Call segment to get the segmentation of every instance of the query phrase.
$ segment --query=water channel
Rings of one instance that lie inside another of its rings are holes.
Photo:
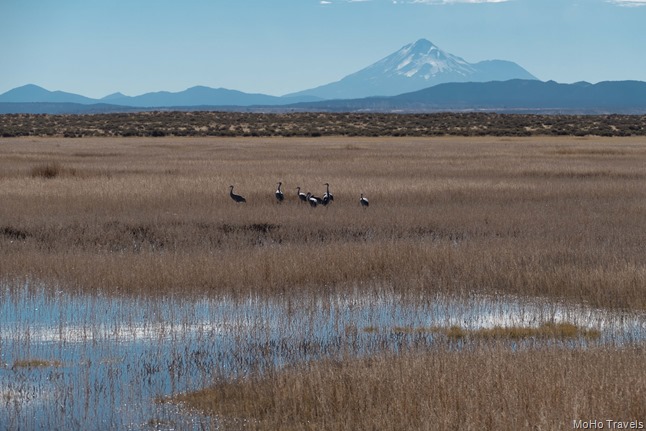
[[[244,298],[213,297],[191,298],[168,297],[160,298],[74,294],[33,284],[0,287],[0,422],[0,429],[95,429],[99,430],[180,429],[202,429],[213,420],[185,412],[172,403],[159,403],[158,399],[207,386],[214,378],[238,376],[276,366],[323,357],[364,354],[416,344],[427,346],[446,341],[431,331],[405,331],[400,328],[423,328],[459,326],[468,330],[498,326],[537,326],[546,322],[570,322],[580,327],[599,330],[600,338],[593,340],[569,340],[575,346],[584,348],[589,342],[616,345],[646,342],[646,314],[611,312],[578,305],[523,300],[519,298],[484,296],[464,298],[404,299],[393,293],[384,294],[352,292],[330,296],[316,296],[263,298],[252,296]]]

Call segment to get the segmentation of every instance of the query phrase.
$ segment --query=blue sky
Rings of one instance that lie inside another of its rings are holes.
[[[633,79],[646,81],[646,0],[184,0],[0,0],[0,93],[28,83],[98,98],[119,91],[131,96],[158,90],[179,91],[195,85],[226,88],[277,95],[298,91],[335,81],[376,61],[417,39],[426,38],[444,50],[472,62],[491,59],[502,59],[516,62],[542,80],[565,82]]]

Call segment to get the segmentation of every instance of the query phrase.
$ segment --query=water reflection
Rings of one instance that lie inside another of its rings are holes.
[[[210,423],[210,419],[178,413],[176,406],[155,403],[153,399],[204,387],[217,375],[231,376],[261,370],[265,367],[335,355],[368,353],[386,348],[395,350],[411,343],[433,346],[439,336],[431,332],[406,334],[392,330],[399,327],[419,328],[459,326],[468,330],[497,326],[537,326],[545,322],[569,322],[581,327],[601,330],[601,338],[595,342],[616,344],[642,342],[646,339],[646,317],[642,314],[620,314],[578,306],[524,301],[519,299],[481,296],[458,300],[454,298],[404,299],[394,294],[341,294],[329,297],[273,298],[249,297],[241,300],[224,297],[185,300],[181,298],[117,298],[100,295],[84,296],[58,292],[50,293],[40,286],[26,285],[19,288],[2,287],[0,301],[0,400],[6,413],[0,417],[0,429],[199,429]],[[31,361],[46,361],[36,366]]]

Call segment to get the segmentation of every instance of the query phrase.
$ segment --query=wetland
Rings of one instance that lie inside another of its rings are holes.
[[[570,429],[573,421],[596,417],[627,421],[646,418],[646,338],[646,145],[640,137],[408,137],[230,138],[210,137],[102,138],[29,137],[0,139],[0,399],[6,413],[0,420],[2,429],[545,429]],[[299,201],[295,187],[322,195],[328,182],[335,201],[315,209]],[[229,184],[248,201],[239,205],[228,196]],[[280,180],[286,199],[278,204],[273,193]],[[370,199],[370,208],[358,205],[361,192]]]

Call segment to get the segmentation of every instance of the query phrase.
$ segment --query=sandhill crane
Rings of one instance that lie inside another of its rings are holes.
[[[361,193],[360,201],[359,201],[361,206],[366,207],[370,206],[369,205],[369,202],[367,198],[364,197],[363,193]]]
[[[326,184],[326,192],[323,196],[323,200],[332,201],[334,200],[334,198],[332,194],[330,193],[329,188],[329,183],[324,183],[325,186]]]
[[[234,185],[230,185],[230,196],[235,202],[240,203],[245,203],[246,201],[246,199],[244,197],[234,193],[233,192]]]
[[[298,194],[299,199],[303,202],[307,202],[308,199],[306,194],[301,192],[301,187],[297,187],[296,189]]]
[[[309,192],[310,198],[308,199],[314,199],[317,203],[318,204],[323,204],[323,199],[321,197],[315,196],[310,193]]]
[[[306,196],[307,201],[310,205],[311,207],[315,208],[318,204],[318,202],[316,198],[311,195],[312,194],[308,192]]]
[[[278,182],[278,187],[275,193],[275,196],[279,204],[280,203],[284,200],[284,195],[281,189],[282,182]]]

